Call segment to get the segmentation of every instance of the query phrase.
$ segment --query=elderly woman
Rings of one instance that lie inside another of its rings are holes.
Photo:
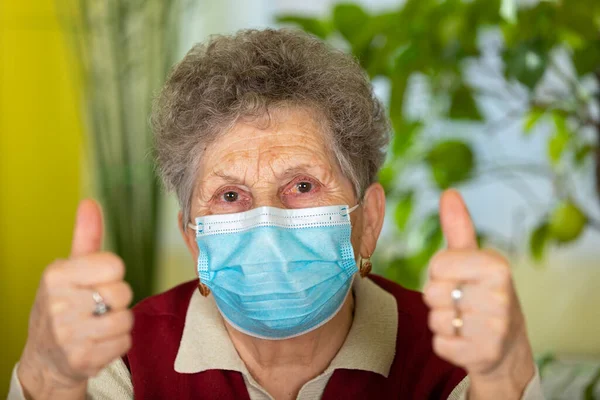
[[[460,194],[451,190],[442,195],[439,212],[448,247],[431,260],[424,297],[368,272],[384,219],[385,194],[377,179],[388,141],[388,122],[368,80],[355,60],[305,34],[282,30],[263,30],[213,37],[208,44],[195,46],[173,70],[155,106],[153,118],[158,169],[167,187],[176,193],[180,203],[179,225],[199,278],[141,302],[130,311],[131,290],[123,280],[124,266],[116,255],[100,251],[102,224],[99,206],[86,200],[79,207],[70,258],[52,263],[44,273],[30,319],[29,336],[21,358],[14,371],[10,398],[191,399],[533,399],[541,398],[540,385],[508,262],[496,253],[478,249],[473,226]]]

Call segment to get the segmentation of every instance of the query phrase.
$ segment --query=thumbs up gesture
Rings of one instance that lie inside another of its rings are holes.
[[[466,370],[470,378],[469,399],[519,399],[535,371],[531,349],[527,336],[525,322],[514,287],[509,264],[505,258],[493,251],[478,249],[474,227],[462,197],[453,189],[442,194],[440,201],[440,220],[448,247],[434,256],[429,264],[429,280],[424,290],[425,301],[430,308],[429,326],[434,334],[433,349],[442,358]]]
[[[84,200],[79,204],[70,257],[65,260],[57,260],[45,268],[30,316],[28,337],[17,371],[17,375],[26,394],[33,398],[84,398],[88,378],[95,375],[109,363],[129,350],[131,342],[130,333],[133,323],[132,313],[127,308],[132,298],[132,292],[128,284],[124,282],[124,265],[120,258],[113,254],[100,251],[103,233],[101,209],[94,201]],[[98,295],[110,307],[110,311],[102,315],[94,315]]]

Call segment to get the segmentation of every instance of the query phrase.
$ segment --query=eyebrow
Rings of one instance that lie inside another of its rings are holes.
[[[239,177],[234,176],[229,174],[224,171],[220,170],[216,170],[218,171],[214,171],[209,174],[209,178],[211,176],[215,176],[220,178],[227,182],[232,183],[239,183],[240,181]]]
[[[293,166],[286,169],[281,173],[276,175],[277,179],[287,178],[300,173],[312,170],[319,167],[319,170],[324,171],[326,175],[330,173],[329,168],[322,168],[322,165],[300,164],[299,165]]]
[[[309,173],[317,168],[322,171],[324,176],[328,176],[332,173],[330,168],[325,167],[321,164],[314,165],[306,163],[296,165],[286,168],[282,173],[275,173],[275,177],[280,180],[288,178],[298,174],[299,173]],[[235,184],[243,183],[243,180],[239,176],[233,175],[223,170],[215,170],[210,173],[209,177],[214,176],[222,179],[226,182],[230,183]]]

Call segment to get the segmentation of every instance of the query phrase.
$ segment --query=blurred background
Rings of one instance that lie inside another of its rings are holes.
[[[388,108],[395,134],[387,162],[379,177],[388,194],[387,220],[375,258],[375,271],[413,289],[420,289],[428,258],[443,245],[436,209],[439,192],[450,186],[460,188],[474,218],[482,245],[498,248],[513,260],[514,274],[548,399],[600,399],[600,251],[600,4],[597,0],[529,1],[505,0],[380,0],[345,2],[318,0],[219,0],[34,0],[27,2],[0,0],[0,307],[6,328],[0,331],[0,394],[7,391],[11,371],[25,343],[29,313],[43,268],[56,258],[68,256],[77,201],[90,195],[102,201],[107,224],[106,247],[122,255],[137,300],[194,277],[195,261],[187,254],[177,228],[177,202],[162,192],[153,172],[148,114],[153,95],[158,91],[169,69],[193,44],[217,33],[233,33],[239,29],[287,26],[303,29],[356,56],[372,78],[376,91]]]

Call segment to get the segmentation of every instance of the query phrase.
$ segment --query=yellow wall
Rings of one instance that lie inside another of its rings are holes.
[[[0,329],[0,398],[5,397],[12,367],[18,359],[26,337],[28,316],[42,270],[52,259],[68,256],[75,208],[80,195],[80,166],[81,130],[77,97],[68,63],[68,48],[62,36],[54,7],[56,0],[38,0],[32,1],[0,0],[0,298],[2,325]]]

